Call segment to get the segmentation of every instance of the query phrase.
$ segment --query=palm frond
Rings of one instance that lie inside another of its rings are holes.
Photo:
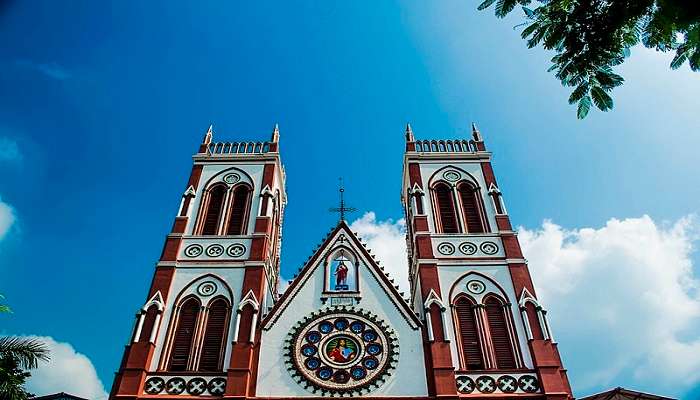
[[[579,102],[577,112],[577,118],[580,119],[584,119],[587,115],[589,112],[591,105],[591,98],[589,95],[585,95]]]
[[[9,356],[15,358],[22,369],[32,369],[38,366],[39,361],[48,361],[50,360],[48,347],[41,341],[35,338],[12,337],[0,337],[0,354],[4,356]]]

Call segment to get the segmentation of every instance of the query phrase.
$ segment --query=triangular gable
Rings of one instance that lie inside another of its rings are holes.
[[[290,285],[275,304],[271,311],[267,314],[262,322],[262,329],[269,330],[299,291],[307,280],[311,278],[317,267],[323,268],[318,261],[329,251],[333,250],[334,240],[341,231],[361,256],[365,264],[376,279],[396,308],[413,329],[418,329],[421,323],[408,304],[402,297],[397,288],[360,240],[351,230],[345,221],[340,221],[336,227],[325,237],[323,242],[316,249],[314,253],[306,262]]]

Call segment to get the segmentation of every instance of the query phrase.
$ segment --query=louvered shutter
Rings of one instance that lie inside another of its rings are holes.
[[[446,184],[438,184],[435,189],[438,205],[439,215],[443,233],[458,233],[458,229],[455,212],[456,212],[453,201],[451,190]]]
[[[496,363],[498,368],[515,368],[516,366],[511,344],[509,331],[506,323],[504,306],[495,298],[491,298],[486,301],[486,311],[491,339],[493,345],[496,358]]]
[[[239,235],[244,234],[244,220],[246,208],[248,203],[249,191],[247,187],[242,185],[234,190],[233,202],[229,218],[227,232],[228,235]]]
[[[194,299],[188,299],[182,306],[180,310],[179,318],[173,342],[168,370],[173,371],[185,371],[188,363],[192,345],[192,341],[200,305],[198,300]]]
[[[220,371],[222,368],[221,363],[223,354],[224,338],[226,330],[226,325],[228,318],[228,308],[225,300],[217,300],[210,305],[203,342],[201,356],[198,370],[207,372]]]
[[[458,323],[459,333],[465,367],[469,370],[477,370],[484,369],[483,359],[481,349],[474,311],[470,302],[465,298],[460,298],[455,303]]]
[[[205,216],[205,220],[202,232],[203,235],[212,235],[216,234],[222,209],[226,189],[222,184],[212,189],[209,194],[209,200]]]
[[[483,233],[484,230],[477,202],[476,193],[474,189],[469,185],[463,184],[458,189],[461,199],[463,211],[468,233]]]

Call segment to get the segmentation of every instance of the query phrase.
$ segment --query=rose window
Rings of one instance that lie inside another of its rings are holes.
[[[296,324],[289,334],[287,358],[290,372],[294,378],[312,392],[340,396],[346,394],[364,394],[381,385],[395,365],[398,359],[398,342],[392,330],[382,321],[370,314],[353,308],[335,307],[312,314]]]

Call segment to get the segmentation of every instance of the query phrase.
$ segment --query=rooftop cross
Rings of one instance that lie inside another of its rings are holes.
[[[332,212],[338,212],[340,215],[340,220],[343,221],[345,220],[345,212],[353,212],[357,210],[356,208],[352,207],[346,207],[344,200],[344,187],[342,178],[339,178],[340,184],[339,192],[340,194],[340,206],[335,208],[330,208],[329,211]]]

